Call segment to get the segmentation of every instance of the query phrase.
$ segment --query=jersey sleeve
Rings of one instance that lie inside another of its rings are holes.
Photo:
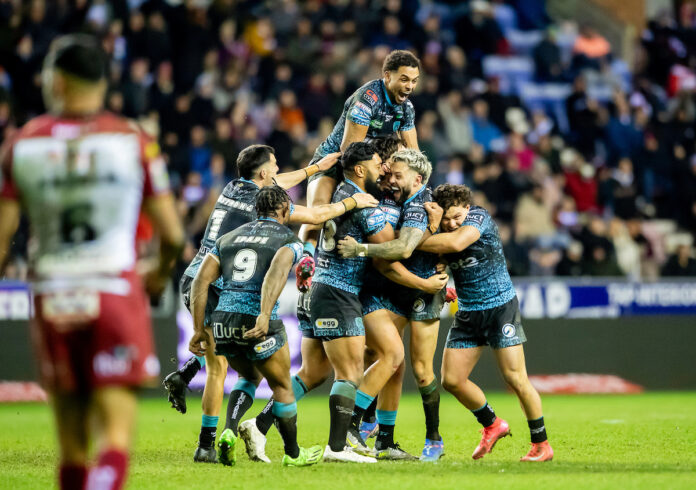
[[[401,228],[409,227],[410,228],[416,228],[424,232],[428,226],[428,216],[422,203],[416,203],[407,206],[402,213],[403,220]]]
[[[297,264],[301,259],[303,255],[303,244],[299,240],[295,240],[284,245],[283,247],[289,248],[293,253],[293,265]]]
[[[158,144],[145,135],[141,134],[140,138],[141,144],[141,155],[144,168],[144,188],[143,192],[145,197],[156,196],[167,193],[170,189],[169,178],[165,162],[161,155],[160,149]]]
[[[219,262],[220,264],[221,258],[219,243],[219,238],[218,240],[213,247],[208,251],[208,255],[210,255],[217,260],[218,264]]]
[[[484,231],[490,223],[490,215],[483,209],[471,209],[468,214],[466,218],[462,224],[462,226],[472,226],[475,228],[483,235]]]
[[[13,152],[12,151],[14,140],[10,138],[2,147],[0,150],[0,198],[11,200],[18,200],[19,198],[18,194],[12,175]]]
[[[295,211],[295,207],[294,203],[290,200],[289,207],[289,216],[293,216],[292,215]]]
[[[360,210],[359,221],[360,226],[363,233],[368,236],[378,233],[384,229],[387,223],[386,217],[383,211],[379,208],[367,208]]]
[[[360,90],[356,93],[353,100],[348,109],[346,116],[347,120],[359,125],[369,127],[379,100],[379,97],[374,89],[368,87]]]
[[[410,100],[406,100],[404,104],[404,119],[403,124],[400,131],[407,131],[413,129],[415,126],[415,110],[413,105]]]

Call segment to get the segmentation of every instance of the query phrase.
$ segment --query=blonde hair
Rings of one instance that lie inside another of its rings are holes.
[[[431,163],[423,153],[414,149],[409,148],[403,149],[396,152],[392,155],[392,161],[396,162],[398,161],[406,163],[410,169],[416,172],[422,176],[423,184],[427,183],[432,172],[432,167]]]

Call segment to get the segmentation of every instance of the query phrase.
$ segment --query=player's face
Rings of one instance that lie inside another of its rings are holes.
[[[274,179],[278,173],[279,169],[275,155],[271,154],[268,162],[261,167],[260,171],[264,186],[274,185]]]
[[[377,153],[375,153],[370,161],[362,162],[360,164],[364,167],[366,176],[365,181],[365,187],[366,191],[376,197],[380,196],[380,188],[379,183],[385,174],[381,159]]]
[[[419,69],[416,67],[401,66],[397,71],[391,71],[385,72],[385,84],[390,95],[397,104],[403,104],[415,89],[417,85],[419,77]]]
[[[390,182],[391,174],[391,166],[392,160],[390,159],[382,163],[382,175],[378,183],[380,190],[383,192],[391,191],[392,189]]]
[[[467,217],[470,207],[469,205],[465,206],[451,206],[445,211],[441,220],[441,229],[446,232],[452,232],[459,228]]]
[[[389,181],[393,191],[395,200],[400,203],[404,202],[415,192],[421,187],[422,179],[418,173],[409,168],[405,162],[400,161],[392,162],[391,169],[391,174]]]

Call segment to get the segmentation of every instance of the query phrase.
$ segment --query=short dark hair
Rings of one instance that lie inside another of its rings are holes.
[[[98,82],[106,77],[107,67],[106,57],[98,41],[95,37],[85,34],[72,34],[59,37],[52,44],[46,60],[47,65],[59,70],[69,75],[91,82]]]
[[[280,211],[291,202],[289,196],[285,190],[279,186],[275,185],[265,186],[257,193],[255,206],[256,212],[258,217],[262,217],[277,216]]]
[[[409,51],[403,50],[395,50],[390,52],[383,63],[382,72],[393,71],[397,71],[401,66],[414,67],[420,69],[420,61],[414,54]]]
[[[344,171],[353,171],[355,166],[361,162],[371,160],[377,151],[373,144],[366,142],[354,142],[349,145],[341,157],[341,165]]]
[[[433,197],[437,204],[446,212],[451,206],[458,206],[465,207],[471,204],[472,196],[471,191],[468,187],[464,185],[443,184],[438,186],[433,193]]]
[[[252,179],[259,168],[270,159],[270,155],[275,154],[275,150],[271,146],[258,144],[255,144],[247,147],[240,152],[237,159],[237,165],[239,176],[245,179]]]
[[[366,140],[374,146],[382,161],[388,160],[398,149],[401,144],[405,146],[403,141],[395,132],[386,136],[381,136]]]

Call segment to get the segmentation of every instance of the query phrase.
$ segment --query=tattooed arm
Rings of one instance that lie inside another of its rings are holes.
[[[375,257],[390,260],[401,260],[408,259],[420,242],[424,233],[421,229],[410,227],[405,227],[400,230],[399,237],[388,242],[375,244],[365,244],[359,243],[349,236],[338,242],[338,246],[339,252],[343,258],[347,258],[359,256]]]

